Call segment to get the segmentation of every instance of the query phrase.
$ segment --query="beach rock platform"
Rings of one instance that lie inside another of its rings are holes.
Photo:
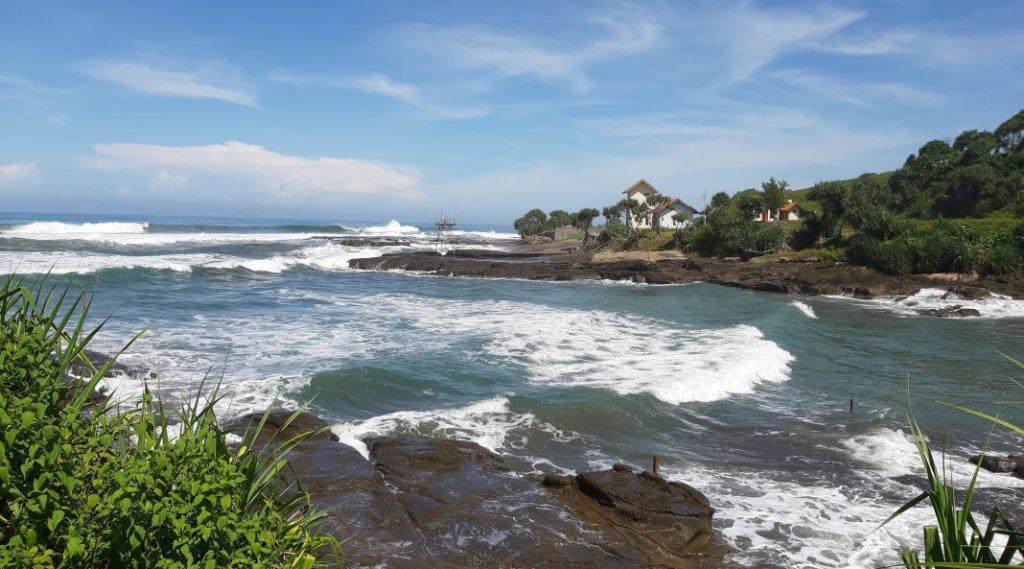
[[[400,253],[350,260],[350,268],[369,270],[402,270],[447,276],[487,278],[510,278],[551,281],[592,280],[599,279],[654,284],[679,284],[701,282],[758,291],[808,295],[841,295],[859,298],[896,297],[912,295],[927,287],[947,290],[949,298],[982,299],[996,293],[1019,299],[1024,298],[1024,283],[1015,278],[971,278],[970,285],[950,280],[951,275],[888,275],[867,267],[832,261],[789,261],[755,262],[736,259],[690,258],[679,255],[675,258],[660,258],[652,253],[648,260],[643,252],[631,252],[605,261],[588,252],[560,253],[555,249],[534,252],[528,246],[515,251],[454,251],[444,256],[432,253]],[[959,310],[941,311],[933,316],[956,317],[978,316],[974,309],[959,306]]]
[[[315,506],[328,515],[322,529],[344,541],[345,561],[352,566],[453,568],[457,567],[532,568],[662,567],[673,568],[723,567],[722,559],[727,550],[715,540],[711,522],[714,511],[703,494],[689,486],[620,465],[612,469],[569,476],[528,474],[529,466],[491,452],[475,443],[408,435],[370,437],[365,440],[368,458],[351,446],[325,436],[303,442],[288,456],[295,476],[312,497]],[[259,423],[251,417],[224,424],[232,433],[241,434]],[[310,415],[303,422],[317,431],[320,424]]]

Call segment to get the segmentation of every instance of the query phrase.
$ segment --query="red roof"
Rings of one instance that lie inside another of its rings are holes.
[[[779,208],[779,211],[787,213],[796,208],[800,205],[794,202],[790,202],[783,205]]]

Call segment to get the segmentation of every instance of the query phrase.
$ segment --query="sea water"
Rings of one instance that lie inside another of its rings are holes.
[[[9,214],[0,216],[0,271],[33,279],[50,272],[50,280],[92,293],[94,323],[110,318],[92,347],[113,353],[138,331],[151,327],[121,359],[159,372],[150,385],[172,398],[193,394],[205,376],[222,382],[222,417],[263,410],[271,405],[309,405],[314,413],[337,423],[336,434],[363,452],[365,435],[405,432],[472,440],[494,451],[526,459],[537,472],[577,472],[623,462],[645,469],[658,454],[664,475],[700,488],[716,508],[715,525],[734,550],[733,560],[762,566],[868,568],[896,563],[898,549],[921,546],[920,527],[930,519],[923,507],[878,530],[895,508],[921,491],[921,469],[905,424],[908,403],[962,485],[972,473],[966,457],[985,448],[1002,453],[1020,451],[1022,441],[934,400],[985,405],[985,401],[1021,397],[1007,378],[1021,375],[999,352],[1024,357],[1024,303],[1001,297],[966,303],[982,312],[982,318],[943,319],[919,315],[921,309],[963,302],[927,289],[909,298],[866,301],[763,294],[702,284],[654,286],[601,282],[551,283],[453,278],[348,269],[349,259],[433,248],[429,226],[414,224],[255,220],[130,218]],[[981,472],[980,507],[1002,506],[1023,523],[1024,479]],[[514,237],[506,228],[482,227],[459,231],[459,247],[501,249]],[[141,395],[141,380],[122,378],[106,382],[118,400],[129,402]]]

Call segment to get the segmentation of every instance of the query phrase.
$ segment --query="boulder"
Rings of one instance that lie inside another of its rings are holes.
[[[326,518],[320,529],[342,540],[345,560],[349,565],[393,568],[430,567],[434,569],[462,567],[538,568],[653,567],[688,569],[700,566],[717,566],[726,551],[712,540],[711,518],[713,510],[704,496],[691,487],[617,464],[612,470],[540,478],[530,473],[531,465],[498,455],[472,442],[407,435],[369,437],[366,441],[369,459],[328,432],[300,442],[288,456],[291,467],[282,472],[282,482],[290,487],[297,480]],[[283,431],[284,436],[323,429],[328,423],[305,412]],[[268,440],[292,414],[287,410],[273,410],[257,440]],[[259,424],[261,414],[251,414],[223,423],[226,430],[241,435]]]
[[[974,464],[980,464],[981,467],[989,471],[999,473],[1006,473],[1015,472],[1019,470],[1024,470],[1024,457],[1017,455],[1000,456],[986,455],[982,454],[969,458],[970,462]]]
[[[272,438],[277,442],[283,442],[300,434],[313,433],[305,440],[312,441],[324,440],[331,441],[338,441],[339,437],[329,430],[330,423],[308,412],[300,412],[295,419],[288,423],[289,418],[293,415],[294,411],[283,409],[274,409],[269,412],[262,431],[256,435],[256,442],[265,443]],[[240,436],[244,436],[248,431],[259,426],[263,413],[250,413],[221,423],[221,428],[226,432]]]
[[[985,288],[970,286],[954,286],[948,288],[942,299],[979,300],[991,297],[991,292]]]
[[[976,309],[963,307],[962,305],[954,305],[946,307],[940,308],[925,309],[920,311],[921,315],[940,317],[976,317],[980,316],[980,312]]]
[[[94,372],[89,366],[99,369],[113,358],[101,352],[89,349],[83,349],[83,356],[76,359],[68,366],[67,374],[79,378],[92,378]],[[133,379],[149,379],[156,378],[156,372],[144,367],[128,365],[115,361],[104,376],[110,378],[121,376],[127,376]]]

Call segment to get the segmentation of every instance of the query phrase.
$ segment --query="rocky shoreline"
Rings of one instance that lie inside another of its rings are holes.
[[[648,259],[641,253],[628,258],[601,259],[591,253],[535,251],[526,249],[508,252],[457,250],[441,255],[431,252],[400,253],[350,260],[350,268],[369,270],[400,270],[447,276],[486,278],[510,278],[547,281],[599,280],[627,281],[650,284],[680,284],[701,282],[758,291],[810,295],[841,295],[864,299],[909,296],[927,288],[947,290],[951,300],[980,300],[996,294],[1024,300],[1024,282],[1015,278],[995,279],[964,275],[921,275],[893,276],[865,267],[839,262],[817,261],[792,261],[758,262],[725,259],[676,257],[663,259],[655,255]],[[976,310],[955,306],[934,316],[977,316]]]
[[[322,529],[343,540],[345,561],[351,565],[393,568],[430,567],[521,567],[526,568],[657,567],[690,569],[728,566],[723,559],[728,550],[717,541],[710,523],[714,512],[706,497],[695,488],[620,464],[606,470],[567,475],[529,473],[532,469],[512,458],[496,455],[476,443],[409,435],[367,437],[368,458],[326,429],[330,424],[305,412],[283,430],[289,411],[274,410],[259,436],[283,441],[303,432],[316,433],[301,443],[289,455],[292,475],[311,496],[313,505],[328,516]],[[250,415],[224,423],[225,430],[238,436],[259,424],[261,415]]]

